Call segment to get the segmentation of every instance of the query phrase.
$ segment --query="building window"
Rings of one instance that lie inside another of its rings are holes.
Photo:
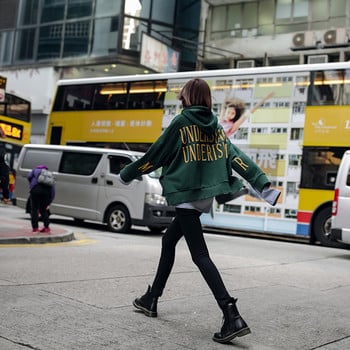
[[[257,32],[256,32],[258,25],[258,9],[259,3],[258,1],[244,3],[227,5],[222,5],[213,7],[211,19],[211,31],[212,35],[211,39],[217,39],[230,36],[237,37],[245,37],[252,34],[256,36]]]
[[[90,26],[90,21],[82,21],[80,22],[66,23],[64,38],[64,44],[63,57],[69,57],[83,55],[87,55],[88,53],[89,36]]]
[[[63,24],[53,24],[55,25],[42,26],[40,29],[39,38],[38,53],[37,58],[40,60],[60,57],[61,47],[62,30]]]
[[[241,211],[241,207],[240,205],[236,205],[224,204],[223,209],[224,212],[237,213],[239,214]]]
[[[266,127],[262,128],[252,128],[252,133],[261,134],[268,134],[269,132],[268,128]]]
[[[288,166],[290,166],[299,167],[301,164],[301,155],[294,154],[290,154],[288,157]]]
[[[290,194],[294,195],[298,193],[298,189],[299,187],[297,182],[287,182],[287,187],[286,191],[287,195]]]
[[[79,1],[68,1],[67,4],[67,19],[77,18],[88,17],[86,16],[91,16],[92,12],[92,6],[93,0],[87,0],[83,1],[81,0]]]
[[[293,140],[302,140],[303,138],[303,128],[292,128],[291,131],[291,135],[290,139]]]
[[[96,0],[95,16],[97,17],[106,16],[112,16],[119,15],[120,13],[121,4],[121,0],[112,0],[114,1],[106,0]]]
[[[292,109],[293,114],[300,114],[305,113],[305,107],[306,103],[304,102],[294,102],[292,108]]]
[[[7,64],[11,63],[13,49],[14,43],[14,31],[7,31],[5,32],[0,32],[0,65],[3,64]]]
[[[35,34],[36,30],[32,28],[33,29],[29,29],[21,30],[17,32],[16,47],[17,49],[15,54],[15,58],[18,60],[24,61],[29,60],[33,60],[34,58],[34,47],[33,43],[35,42]]]
[[[276,23],[288,23],[298,21],[307,21],[309,9],[309,0],[277,0],[276,9]]]
[[[43,0],[43,5],[40,23],[45,23],[62,20],[64,19],[65,7],[65,1],[59,1]]]
[[[107,56],[117,52],[118,42],[118,28],[119,16],[116,17],[95,19],[92,37],[92,55],[99,56]]]
[[[285,209],[285,218],[287,218],[296,219],[297,217],[297,210],[293,209]]]
[[[273,133],[278,134],[283,134],[287,133],[287,128],[273,127],[272,126],[271,131],[272,135]]]
[[[244,127],[242,127],[238,129],[235,133],[233,137],[236,140],[248,140],[248,128]]]
[[[21,9],[20,20],[20,24],[25,25],[36,24],[38,19],[38,12],[39,2],[36,0],[23,0],[22,11]]]
[[[246,212],[257,213],[261,213],[261,208],[256,206],[245,206],[245,208],[244,208]]]

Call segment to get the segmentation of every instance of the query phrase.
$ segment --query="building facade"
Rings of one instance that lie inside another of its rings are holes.
[[[184,71],[274,65],[283,65],[321,62],[350,61],[349,33],[350,27],[350,0],[166,0],[0,0],[0,75],[7,77],[7,90],[32,101],[33,119],[32,142],[43,142],[46,118],[51,106],[57,80],[67,78],[91,77],[107,75],[142,74],[150,72],[165,72],[169,67],[155,62],[161,58],[154,52],[151,57],[143,57],[144,45],[152,46],[160,43],[179,58],[175,70]]]
[[[350,0],[248,0],[244,1],[226,0],[204,0],[203,5],[201,23],[201,35],[198,56],[198,69],[230,68],[256,66],[300,64],[318,62],[334,62],[350,60],[349,34],[350,24]]]
[[[198,35],[201,4],[200,0],[189,1],[185,0],[149,0],[145,1],[137,0],[0,0],[0,75],[7,77],[7,89],[31,100],[33,112],[33,142],[42,142],[43,122],[49,111],[57,79],[68,78],[91,77],[105,75],[141,74],[155,72],[154,68],[166,70],[167,66],[147,66],[141,64],[142,50],[142,41],[150,38],[157,44],[161,44],[171,51],[179,54],[176,70],[192,70],[196,69]],[[155,48],[153,60],[157,59]]]

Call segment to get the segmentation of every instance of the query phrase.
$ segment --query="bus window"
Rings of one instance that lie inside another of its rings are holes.
[[[91,103],[94,91],[94,85],[74,85],[72,86],[60,86],[58,89],[57,94],[53,108],[54,111],[71,110],[87,110],[91,109]]]
[[[114,83],[112,84],[101,84],[97,89],[94,99],[93,106],[93,110],[125,109],[127,105],[127,83]]]
[[[327,70],[323,71],[311,72],[311,79],[313,83],[310,88],[309,104],[314,105],[345,105],[350,103],[350,70]]]
[[[341,147],[304,147],[302,161],[301,188],[320,189],[334,189],[336,175],[342,156],[346,149]]]
[[[166,81],[147,81],[145,82],[132,82],[130,83],[128,103],[128,109],[163,109],[163,105],[166,89],[167,91]]]

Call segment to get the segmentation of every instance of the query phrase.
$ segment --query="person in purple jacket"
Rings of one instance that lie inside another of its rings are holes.
[[[54,199],[55,195],[55,185],[49,186],[38,182],[38,178],[43,169],[49,170],[46,165],[37,165],[28,175],[29,187],[30,191],[31,209],[31,223],[33,232],[39,232],[39,212],[43,221],[44,227],[40,232],[45,233],[50,233],[48,208]]]

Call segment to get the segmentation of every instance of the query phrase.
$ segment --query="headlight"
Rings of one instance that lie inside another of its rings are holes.
[[[152,205],[164,206],[167,205],[166,198],[158,194],[152,193],[146,193],[145,198],[145,203]]]

